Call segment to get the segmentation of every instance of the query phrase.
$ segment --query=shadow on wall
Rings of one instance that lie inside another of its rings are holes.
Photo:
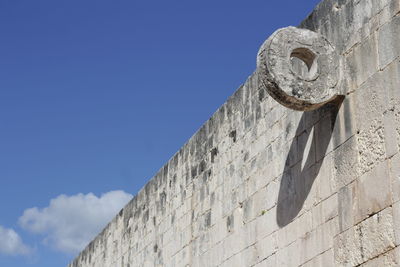
[[[320,169],[331,138],[338,112],[343,101],[343,97],[334,103],[329,103],[314,111],[304,112],[298,125],[296,132],[296,136],[293,140],[286,160],[284,170],[281,181],[277,206],[277,223],[279,227],[283,227],[289,224],[299,213],[310,191],[314,181],[318,174]],[[317,121],[315,125],[307,129],[305,125],[313,122]],[[309,155],[304,155],[305,151]]]

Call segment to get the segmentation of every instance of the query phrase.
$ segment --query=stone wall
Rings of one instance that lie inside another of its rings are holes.
[[[257,85],[257,78],[254,73],[170,160],[69,266],[73,267],[134,266],[333,266],[400,266],[400,108],[400,0],[325,0],[319,4],[313,12],[300,26],[323,34],[338,50],[343,60],[341,90],[345,96],[343,101],[326,105],[315,111],[301,112],[288,109],[279,104]]]

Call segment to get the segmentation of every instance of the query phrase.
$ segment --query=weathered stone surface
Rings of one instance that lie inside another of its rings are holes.
[[[400,201],[400,154],[398,153],[393,157],[389,160],[390,170],[390,176],[392,189],[393,195],[393,201],[396,202]]]
[[[286,107],[298,110],[313,110],[334,99],[339,94],[338,89],[339,69],[339,58],[334,48],[329,41],[319,34],[309,30],[292,27],[287,27],[276,31],[273,35],[266,40],[258,52],[257,63],[258,84],[260,88],[266,89],[273,98]]]
[[[395,17],[379,29],[379,64],[381,69],[382,69],[400,55],[400,17]]]
[[[359,266],[366,267],[373,267],[380,266],[391,267],[395,267],[400,265],[400,248],[396,246],[396,248],[367,262]]]
[[[70,265],[70,267],[197,266],[399,266],[400,221],[400,57],[398,32],[400,0],[323,0],[300,26],[305,31],[289,28],[291,32],[305,33],[305,44],[298,46],[297,40],[279,48],[279,31],[262,47],[257,70],[168,162]],[[259,71],[268,69],[268,65],[280,65],[293,80],[281,83],[283,97],[290,100],[280,102],[294,108],[312,110],[305,112],[294,111],[278,103],[279,96],[262,84]],[[317,59],[319,78],[311,77],[307,66],[302,68],[300,57],[307,62],[307,53],[296,48],[314,50],[325,41],[342,60],[341,64],[325,64],[322,51]],[[336,94],[346,94],[345,100],[331,102],[316,109],[320,104],[332,98]],[[273,47],[274,57],[267,59],[265,47]],[[309,34],[318,41],[310,44]],[[281,62],[267,62],[275,58]],[[300,94],[299,88],[308,89]]]
[[[393,228],[392,208],[388,208],[381,212],[378,213],[335,237],[335,258],[337,266],[356,266],[382,254],[394,248],[395,246],[395,238]]]
[[[392,204],[392,194],[388,162],[385,161],[381,163],[369,173],[365,174],[356,180],[355,186],[355,190],[356,190],[354,195],[356,203],[354,218],[354,223],[357,223],[387,207]]]

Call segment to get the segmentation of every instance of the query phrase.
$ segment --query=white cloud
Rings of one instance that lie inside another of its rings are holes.
[[[61,195],[51,200],[49,206],[41,209],[36,207],[25,210],[19,221],[20,225],[25,229],[33,233],[39,234],[43,234],[45,243],[65,253],[76,253],[82,250],[107,224],[133,196],[123,191],[111,191],[98,197],[91,193],[85,195],[79,194],[71,196]]]
[[[7,228],[3,227],[0,224],[0,254],[11,255],[25,255],[30,254],[31,250],[28,246],[23,243],[19,235],[12,229]]]

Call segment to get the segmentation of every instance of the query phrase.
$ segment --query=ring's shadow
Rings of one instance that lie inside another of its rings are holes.
[[[313,183],[319,172],[332,135],[337,115],[341,105],[343,98],[341,98],[333,103],[329,103],[314,111],[304,112],[298,125],[295,137],[292,142],[285,164],[284,171],[282,175],[277,206],[277,223],[279,227],[283,227],[287,225],[299,214],[312,187]],[[314,126],[310,125],[308,129],[305,125],[313,123],[313,121],[317,121]],[[308,141],[312,132],[311,145],[307,145]],[[307,147],[308,155],[303,155]],[[306,162],[303,161],[303,157],[306,157]]]

